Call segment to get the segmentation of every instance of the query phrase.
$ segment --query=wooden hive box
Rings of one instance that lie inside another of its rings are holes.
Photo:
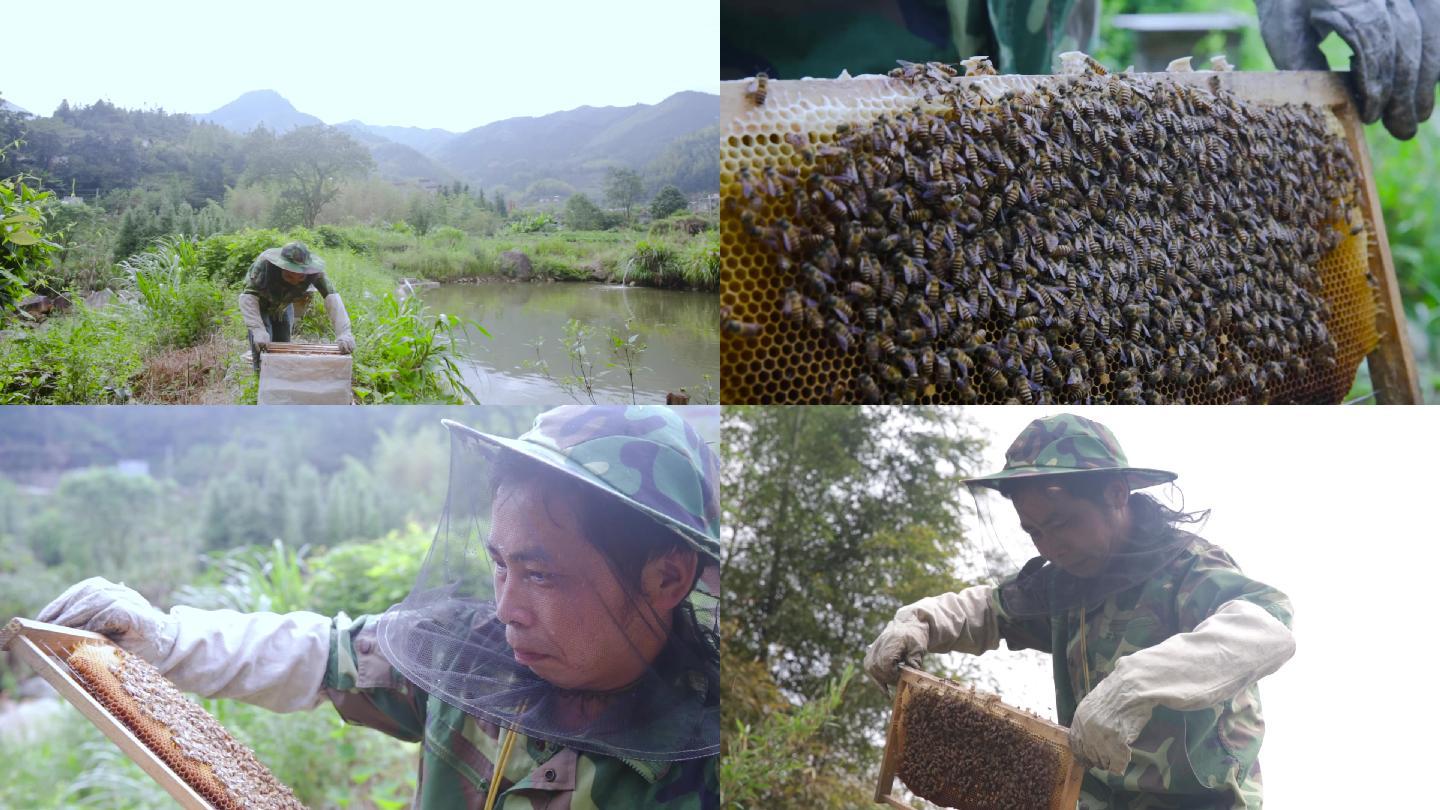
[[[923,89],[899,79],[875,76],[826,80],[770,81],[763,105],[756,103],[748,81],[723,82],[721,96],[722,282],[722,402],[744,404],[859,402],[878,367],[864,364],[863,351],[853,344],[844,350],[817,325],[784,316],[787,289],[804,288],[799,268],[780,270],[776,254],[755,235],[789,216],[784,203],[770,202],[743,221],[746,184],[759,185],[766,166],[796,169],[803,181],[814,152],[836,141],[838,128],[851,132],[927,104]],[[1279,402],[1338,402],[1344,397],[1362,360],[1367,361],[1377,400],[1383,404],[1420,402],[1418,379],[1404,332],[1404,316],[1363,130],[1342,73],[1308,72],[1142,74],[1136,77],[1226,93],[1253,105],[1312,105],[1325,117],[1330,133],[1347,143],[1360,181],[1351,208],[1364,222],[1360,233],[1347,233],[1352,224],[1334,223],[1347,234],[1317,265],[1330,315],[1323,321],[1336,342],[1335,365],[1322,373],[1314,362],[1290,371],[1285,386],[1270,386],[1263,398]],[[979,76],[954,79],[953,85],[998,101],[1005,92],[1025,93],[1075,80],[1069,76]],[[1203,374],[1181,385],[1168,385],[1165,394],[1191,403],[1245,401],[1247,392],[1233,373],[1218,390],[1209,391]],[[941,386],[926,387],[914,401],[929,403],[1003,402],[1007,393],[979,388],[979,398]],[[1119,402],[1097,375],[1093,393]],[[1089,400],[1062,395],[1057,384],[1052,402]],[[1288,155],[1277,155],[1274,170],[1283,172]],[[992,341],[1005,324],[988,323]]]
[[[264,405],[349,405],[352,401],[353,356],[343,352],[333,344],[271,343],[262,354],[257,403]]]
[[[267,807],[303,810],[303,805],[259,761],[200,708],[185,698],[146,663],[120,649],[101,634],[18,618],[0,628],[0,650],[14,652],[82,713],[186,810],[236,810],[240,808]],[[126,689],[115,672],[117,665],[146,669],[149,704],[144,708]],[[156,717],[157,712],[170,718],[180,718],[190,727],[183,737]],[[195,755],[181,746],[204,745],[203,752]]]
[[[944,750],[976,752],[987,745],[979,740],[960,739],[958,735],[926,735],[919,711],[928,711],[938,697],[954,711],[962,711],[973,716],[975,726],[992,724],[1003,739],[989,742],[990,754],[970,761],[985,761],[997,774],[995,779],[985,779],[985,774],[947,773],[945,779],[958,793],[960,784],[972,785],[970,793],[953,804],[942,805],[965,808],[1023,807],[1027,810],[1072,810],[1076,805],[1085,769],[1069,749],[1067,729],[1005,704],[997,698],[908,667],[901,667],[875,800],[879,803],[906,810],[914,810],[893,794],[895,778],[904,775],[908,752],[920,747]],[[993,795],[993,784],[1002,783],[1027,769],[1022,756],[1050,757],[1049,784],[1026,784],[1032,799],[1008,804]],[[932,801],[944,798],[923,794],[907,783],[912,791]]]

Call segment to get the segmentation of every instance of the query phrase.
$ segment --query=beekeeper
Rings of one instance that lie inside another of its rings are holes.
[[[993,490],[1010,501],[1040,555],[998,585],[981,585],[924,599],[900,609],[866,653],[865,668],[883,686],[895,683],[901,663],[917,666],[925,652],[983,653],[1006,641],[1010,649],[1036,649],[1051,653],[1059,722],[1070,727],[1071,748],[1090,766],[1082,786],[1081,808],[1260,808],[1262,795],[1258,755],[1264,732],[1257,681],[1278,669],[1293,654],[1292,609],[1284,593],[1247,577],[1225,551],[1180,527],[1203,516],[1171,510],[1140,490],[1176,479],[1174,472],[1130,467],[1114,435],[1101,424],[1072,414],[1034,420],[1009,447],[1002,472],[965,481],[970,487]]]
[[[712,808],[718,806],[719,698],[718,605],[718,466],[714,453],[672,409],[649,407],[565,407],[545,412],[519,440],[487,435],[447,421],[452,441],[451,475],[445,515],[410,596],[380,616],[331,618],[307,612],[246,614],[176,607],[164,614],[132,590],[95,577],[73,586],[41,612],[38,619],[101,632],[150,662],[181,688],[205,696],[236,698],[278,711],[307,710],[328,699],[345,719],[408,741],[423,741],[415,808],[588,808]]]
[[[1092,51],[1100,29],[1100,0],[749,0],[725,0],[721,4],[721,79],[737,79],[765,71],[771,78],[834,77],[847,69],[851,74],[884,73],[895,67],[897,59],[954,63],[973,55],[989,55],[1001,73],[1049,74],[1059,53],[1075,50]],[[1282,70],[1329,70],[1318,44],[1333,31],[1354,52],[1349,67],[1355,101],[1365,124],[1380,120],[1395,138],[1409,139],[1432,113],[1440,74],[1440,4],[1431,0],[1255,0],[1263,40],[1276,67]]]
[[[309,305],[312,288],[320,294],[338,346],[345,353],[354,352],[355,342],[346,310],[340,295],[330,289],[324,271],[324,260],[312,253],[304,243],[295,241],[278,248],[267,249],[258,256],[249,269],[244,290],[239,294],[239,308],[247,330],[255,368],[259,369],[261,353],[272,343],[290,342],[293,327],[302,318]]]

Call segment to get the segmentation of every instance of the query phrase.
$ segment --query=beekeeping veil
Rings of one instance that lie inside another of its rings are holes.
[[[1005,467],[1001,472],[965,480],[983,516],[989,509],[983,505],[986,492],[998,492],[1017,481],[1042,479],[1049,481],[1083,476],[1122,475],[1131,491],[1171,482],[1177,477],[1175,473],[1154,469],[1131,467],[1112,432],[1103,425],[1076,415],[1064,414],[1031,421],[1007,450]],[[1102,571],[1091,577],[1076,576],[1038,556],[1026,563],[1016,576],[1002,581],[999,598],[1007,613],[1016,618],[1050,617],[1078,607],[1088,608],[1147,579],[1176,558],[1194,536],[1168,525],[1137,527],[1125,544],[1112,551]]]
[[[563,407],[540,414],[531,430],[515,440],[482,433],[446,419],[451,439],[450,483],[444,517],[411,593],[378,620],[379,648],[393,666],[422,689],[476,717],[549,742],[598,754],[651,761],[681,760],[719,754],[718,631],[718,463],[712,450],[674,410],[660,407]],[[696,559],[695,577],[681,580],[676,593],[690,592],[673,611],[655,611],[636,571],[662,554],[692,559]],[[634,676],[632,681],[599,688],[583,683],[584,660]],[[543,544],[559,530],[569,544]]]

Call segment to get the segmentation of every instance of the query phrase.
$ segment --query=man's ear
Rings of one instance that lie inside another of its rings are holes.
[[[672,549],[646,563],[641,578],[642,593],[655,611],[665,616],[687,597],[694,583],[698,564],[698,556],[694,549],[685,547]]]
[[[1128,502],[1130,491],[1128,483],[1123,475],[1110,480],[1105,489],[1105,501],[1113,508],[1118,510]]]

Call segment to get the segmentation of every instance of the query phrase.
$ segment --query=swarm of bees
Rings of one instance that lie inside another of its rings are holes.
[[[787,280],[779,308],[783,316],[861,360],[851,390],[837,392],[839,400],[867,402],[1149,403],[1199,401],[1267,402],[1282,383],[1336,367],[1336,349],[1316,263],[1346,236],[1334,223],[1357,223],[1354,162],[1344,139],[1331,135],[1321,112],[1307,105],[1261,106],[1219,89],[1096,70],[994,98],[957,81],[950,65],[903,63],[891,76],[921,88],[925,104],[860,125],[840,125],[828,143],[794,131],[786,136],[804,166],[738,167],[739,194],[726,199],[725,217],[733,217]],[[726,332],[746,338],[760,334],[759,325],[735,322]]]
[[[996,716],[964,696],[923,688],[914,690],[905,708],[906,745],[900,757],[897,775],[913,793],[936,804],[963,810],[984,808],[988,810],[1034,810],[1051,806],[1051,795],[1063,780],[1059,754],[1050,744],[1026,733],[1023,729]]]

